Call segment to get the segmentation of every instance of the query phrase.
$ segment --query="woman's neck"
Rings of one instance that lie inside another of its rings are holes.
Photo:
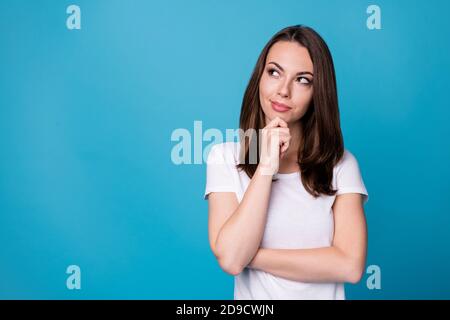
[[[297,121],[294,123],[288,123],[289,130],[291,135],[291,139],[289,147],[286,156],[283,158],[288,159],[289,159],[297,163],[298,149],[300,145],[300,144],[302,132],[302,126],[301,122]]]

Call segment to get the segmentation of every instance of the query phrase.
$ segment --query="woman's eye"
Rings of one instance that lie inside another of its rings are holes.
[[[298,79],[300,83],[305,84],[310,84],[311,82],[308,78],[304,77],[299,77]]]
[[[269,75],[274,76],[279,76],[279,74],[277,70],[273,69],[269,69],[268,71]]]
[[[298,77],[297,79],[299,83],[304,84],[311,84],[311,82],[308,78],[304,77]],[[280,76],[279,72],[275,69],[269,69],[268,72],[269,75],[273,77],[278,77]]]

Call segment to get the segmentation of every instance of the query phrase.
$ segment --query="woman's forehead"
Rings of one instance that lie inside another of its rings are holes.
[[[266,59],[266,63],[275,62],[281,66],[285,71],[300,72],[306,71],[313,72],[313,63],[308,52],[307,48],[306,48],[295,42],[279,41],[272,46],[269,51]]]

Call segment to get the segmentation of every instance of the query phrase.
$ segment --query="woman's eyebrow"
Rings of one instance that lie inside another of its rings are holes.
[[[303,71],[299,72],[295,75],[301,75],[308,74],[312,76],[313,76],[313,73],[312,73],[308,71]],[[277,66],[281,71],[285,71],[284,70],[278,63],[274,62],[270,61],[272,62],[267,63],[269,64],[273,64]]]

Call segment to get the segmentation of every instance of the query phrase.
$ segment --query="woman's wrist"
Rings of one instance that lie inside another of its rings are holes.
[[[263,252],[261,246],[257,251],[255,255],[248,265],[247,267],[252,269],[256,269],[260,268],[259,263],[261,259],[261,255]]]
[[[273,177],[274,174],[275,176],[276,171],[274,167],[273,166],[269,164],[265,164],[259,163],[257,167],[256,174],[263,176]]]

